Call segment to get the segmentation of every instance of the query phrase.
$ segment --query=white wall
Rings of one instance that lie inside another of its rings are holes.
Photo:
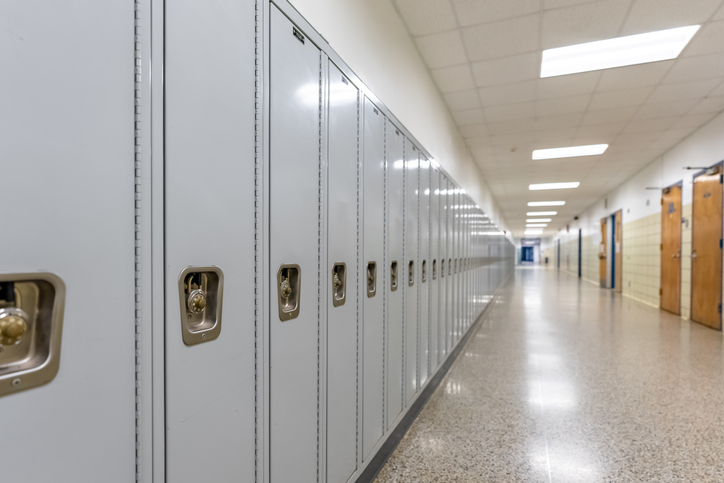
[[[479,205],[501,229],[506,229],[505,222],[446,105],[396,10],[390,0],[290,0],[290,2],[323,37],[348,65],[444,168]]]

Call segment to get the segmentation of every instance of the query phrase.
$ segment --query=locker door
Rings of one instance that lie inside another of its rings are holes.
[[[402,396],[403,378],[402,374],[403,362],[403,343],[402,286],[406,281],[403,256],[403,204],[404,160],[404,136],[388,120],[387,131],[387,161],[388,165],[387,180],[388,211],[387,220],[387,266],[390,279],[387,290],[388,297],[386,302],[387,312],[386,316],[388,335],[387,342],[387,428],[389,428],[403,409]],[[394,267],[394,287],[391,272]]]
[[[419,202],[419,241],[420,245],[419,249],[420,271],[419,279],[420,283],[419,290],[419,300],[420,338],[418,350],[419,358],[419,387],[423,385],[427,379],[429,373],[430,341],[430,317],[429,307],[431,280],[430,233],[430,162],[421,154],[420,169]]]
[[[95,2],[72,0],[65,2],[0,2],[0,15],[8,29],[0,39],[3,70],[0,98],[0,142],[4,166],[3,189],[3,255],[0,264],[0,280],[13,283],[14,302],[4,295],[9,286],[0,287],[1,305],[31,314],[38,309],[29,301],[36,288],[47,294],[57,315],[45,335],[60,342],[57,371],[35,366],[37,379],[27,373],[17,376],[4,371],[0,384],[0,405],[3,414],[0,447],[3,482],[100,481],[115,483],[135,480],[135,445],[134,144],[134,105],[133,2]],[[0,367],[11,365],[25,357],[16,350],[30,347],[32,331],[16,346],[0,347]],[[47,277],[37,272],[51,273],[49,286],[35,277]],[[21,282],[24,273],[32,282]],[[35,325],[30,314],[29,329]]]
[[[419,185],[419,150],[407,139],[405,145],[405,184],[404,239],[405,248],[404,257],[405,282],[403,286],[404,300],[404,356],[404,376],[405,382],[403,392],[406,406],[415,394],[418,387],[417,356],[419,340],[418,295],[420,263],[418,249],[419,225],[418,221],[419,211],[419,201],[418,197]]]
[[[440,339],[439,344],[440,348],[439,361],[443,361],[448,352],[448,321],[447,312],[448,290],[448,268],[449,268],[447,251],[448,249],[448,210],[447,201],[448,197],[446,176],[440,172],[439,177],[439,239],[439,265],[440,269],[439,278],[439,326]]]
[[[440,340],[439,307],[440,295],[439,291],[440,283],[439,231],[440,221],[439,202],[440,198],[439,185],[440,174],[438,168],[431,168],[430,187],[430,264],[431,276],[427,279],[430,284],[430,369],[432,374],[438,366],[440,361]]]
[[[454,347],[459,338],[460,330],[460,274],[459,264],[460,250],[460,231],[461,197],[458,188],[453,187],[453,198],[452,202],[453,206],[452,215],[452,235],[453,239],[452,246],[453,273],[452,284],[452,290],[453,294],[452,299],[452,346]]]
[[[326,267],[329,276],[327,310],[327,476],[329,482],[347,481],[356,468],[357,428],[358,322],[357,318],[358,302],[358,204],[358,170],[359,164],[357,147],[359,114],[359,92],[333,63],[329,62],[328,105],[328,239]]]
[[[453,244],[454,240],[453,233],[453,224],[454,214],[453,205],[454,201],[453,190],[453,186],[450,180],[446,176],[444,185],[446,186],[445,207],[446,205],[446,242],[445,240],[446,276],[445,327],[446,341],[446,356],[453,347],[453,322],[452,318],[453,296]]]
[[[318,350],[320,270],[318,259],[320,252],[319,226],[320,212],[320,51],[275,6],[271,8],[270,80],[270,199],[269,241],[270,273],[270,442],[271,482],[314,481],[317,477],[317,461]]]
[[[254,252],[254,108],[255,96],[254,55],[254,6],[236,4],[230,12],[228,2],[214,0],[203,4],[172,2],[166,5],[165,169],[166,363],[166,479],[173,482],[251,480],[254,476],[255,441]],[[196,336],[207,336],[208,342],[187,344],[192,330],[200,329],[186,322],[196,320],[189,309],[194,279],[208,296],[203,318],[220,316],[220,333],[196,331]],[[199,464],[199,448],[203,448],[203,464]],[[214,281],[213,266],[221,272]],[[209,21],[198,22],[201,15]],[[199,88],[213,83],[213,88]]]
[[[364,328],[363,341],[364,346],[363,387],[363,461],[367,458],[375,445],[379,441],[383,434],[384,342],[384,300],[386,296],[386,270],[384,229],[385,215],[385,161],[384,144],[385,116],[365,97],[364,116],[364,156],[363,161],[364,181],[363,211],[364,227],[364,254],[360,271],[362,289],[359,296],[363,299]]]

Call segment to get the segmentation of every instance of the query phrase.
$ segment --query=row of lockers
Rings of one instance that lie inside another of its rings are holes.
[[[13,201],[4,220],[15,232],[6,238],[0,274],[0,318],[27,319],[28,333],[0,336],[0,404],[10,417],[0,440],[6,481],[150,482],[235,481],[282,482],[342,482],[356,479],[513,270],[513,247],[498,228],[286,1],[108,2],[71,1],[39,8],[31,2],[0,5],[0,15],[13,19],[15,36],[2,37],[8,75],[2,81],[3,146],[12,164],[5,195]]]

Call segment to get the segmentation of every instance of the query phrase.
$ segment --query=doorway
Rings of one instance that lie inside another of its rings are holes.
[[[530,262],[530,263],[534,262],[534,258],[533,247],[531,246],[524,246],[522,247],[521,256],[521,262]]]
[[[721,331],[722,258],[722,166],[720,164],[699,173],[694,177],[693,196],[691,273],[691,320]]]
[[[600,286],[606,289],[607,275],[607,218],[602,218],[600,221],[600,225],[601,241],[599,247],[599,274]]]
[[[681,310],[681,253],[682,233],[681,229],[682,219],[682,181],[662,190],[662,212],[661,265],[661,281],[660,304],[661,309],[680,316]]]
[[[579,229],[578,232],[578,278],[582,278],[582,229]]]

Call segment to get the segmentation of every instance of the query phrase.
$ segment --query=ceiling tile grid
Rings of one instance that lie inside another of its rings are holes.
[[[406,24],[480,170],[515,235],[523,235],[528,201],[565,200],[545,233],[553,233],[567,220],[579,213],[724,110],[724,0],[391,0]],[[678,58],[674,60],[540,79],[540,63],[544,49],[695,24],[703,26]],[[531,153],[533,149],[604,143],[611,145],[602,156],[532,161]],[[529,183],[581,181],[579,189],[529,192]]]

